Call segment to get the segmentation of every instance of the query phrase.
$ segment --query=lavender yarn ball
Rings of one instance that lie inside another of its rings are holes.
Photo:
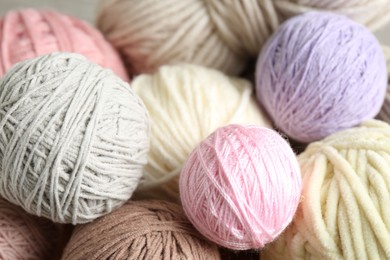
[[[377,40],[365,27],[343,16],[324,12],[312,12],[293,18],[285,22],[268,42],[262,51],[257,62],[256,83],[258,101],[264,106],[273,120],[275,126],[297,141],[310,142],[321,139],[337,131],[355,126],[365,120],[375,117],[379,111],[383,103],[386,91],[387,74],[385,57]]]

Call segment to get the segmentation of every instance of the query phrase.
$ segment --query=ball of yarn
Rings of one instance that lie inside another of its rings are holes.
[[[343,16],[330,13],[313,12],[293,18],[282,25],[263,50],[258,59],[256,77],[257,96],[259,101],[269,113],[276,126],[289,136],[298,141],[307,142],[318,140],[337,131],[354,126],[377,115],[384,100],[387,79],[386,64],[382,49],[374,36],[364,27]]]
[[[21,259],[38,260],[51,259],[56,253],[55,251],[58,249],[57,244],[59,241],[58,236],[60,233],[60,229],[51,222],[42,218],[38,218],[28,214],[18,207],[9,203],[2,199],[0,199],[0,259],[6,260]]]
[[[30,213],[49,218],[56,222],[77,224],[87,222],[107,213],[120,206],[129,199],[137,186],[146,162],[149,143],[149,121],[147,112],[142,102],[134,93],[130,86],[111,72],[87,60],[81,54],[53,53],[24,61],[14,66],[0,81],[0,194],[9,201],[22,207]]]
[[[21,9],[22,10],[10,11],[3,16],[0,20],[0,77],[6,73],[15,63],[42,55],[57,51],[78,53],[84,55],[90,60],[104,67],[111,69],[124,80],[129,80],[126,71],[117,53],[104,38],[101,33],[86,23],[78,19],[49,10]]]
[[[255,249],[260,248],[272,241],[282,232],[291,221],[299,203],[301,188],[301,177],[297,160],[289,144],[278,134],[273,130],[256,126],[229,125],[218,129],[198,145],[191,154],[185,164],[181,173],[180,182],[180,191],[181,199],[185,213],[193,224],[205,237],[222,246],[237,250]]]
[[[382,46],[387,62],[387,66],[388,82],[387,91],[385,96],[385,100],[382,107],[380,112],[378,116],[378,118],[389,123],[390,123],[390,47],[386,46]]]
[[[97,26],[122,54],[127,64],[130,75],[154,71],[161,65],[182,62],[194,63],[218,69],[229,74],[239,74],[248,60],[256,57],[266,41],[284,20],[292,16],[312,10],[327,10],[345,14],[358,21],[376,28],[390,20],[390,0],[374,0],[334,1],[312,0],[248,0],[242,1],[220,0],[167,0],[163,1],[155,0],[107,0],[102,2],[97,19]]]
[[[387,123],[372,120],[364,123],[360,126],[339,132],[321,141],[310,144],[304,153],[299,156],[299,161],[302,172],[303,182],[302,200],[291,226],[284,232],[280,238],[265,249],[261,259],[386,259],[390,259],[390,208],[388,203],[390,199],[390,127]]]
[[[181,168],[191,151],[205,138],[217,128],[232,123],[250,123],[265,126],[269,126],[268,120],[258,107],[254,98],[251,84],[245,80],[228,77],[218,71],[194,65],[183,64],[174,66],[163,66],[154,74],[137,76],[132,83],[132,87],[143,101],[149,112],[151,120],[151,145],[149,153],[148,163],[145,168],[143,179],[140,186],[140,193],[149,196],[154,195],[168,199],[177,200],[179,193],[178,181]]]
[[[100,259],[175,259],[182,260],[189,259],[200,260],[202,259],[207,260],[220,259],[219,253],[217,247],[202,238],[187,220],[180,206],[164,201],[139,201],[128,203],[116,211],[89,224],[77,226],[69,243],[66,248],[62,260]]]

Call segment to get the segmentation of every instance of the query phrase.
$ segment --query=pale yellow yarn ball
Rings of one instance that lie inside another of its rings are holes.
[[[282,22],[291,17],[310,11],[329,11],[344,14],[372,29],[376,29],[390,20],[390,0],[336,0],[332,1],[316,0],[162,0],[104,0],[99,9],[97,19],[97,25],[107,38],[121,53],[131,75],[155,71],[159,66],[181,62],[193,63],[217,69],[229,74],[236,74],[240,73],[248,61],[257,57],[260,50],[265,43]]]
[[[321,141],[310,144],[306,150],[299,157],[303,180],[302,200],[292,224],[281,236],[278,240],[263,250],[261,259],[322,259],[390,259],[390,131],[390,125],[382,121],[373,120],[364,122],[361,126],[339,132],[328,137]]]
[[[144,178],[141,182],[139,189],[143,194],[154,197],[162,196],[169,199],[177,200],[179,194],[178,181],[181,168],[191,151],[206,137],[219,127],[233,123],[247,123],[270,127],[269,121],[256,104],[253,94],[253,89],[249,81],[229,77],[218,71],[195,65],[163,66],[153,75],[143,75],[136,77],[132,83],[132,87],[143,101],[149,112],[151,120],[151,145],[147,164],[144,170]]]

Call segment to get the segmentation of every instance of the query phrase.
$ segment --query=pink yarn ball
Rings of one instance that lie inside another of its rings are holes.
[[[22,209],[0,198],[0,259],[5,260],[22,259],[36,260],[57,259],[61,249],[60,244],[61,228],[53,223],[45,219],[33,216],[27,213]]]
[[[53,52],[73,52],[81,54],[85,56],[90,60],[104,67],[112,70],[124,80],[129,80],[123,64],[118,54],[108,42],[104,38],[100,32],[83,21],[53,11],[45,10],[24,9],[6,13],[0,20],[0,76],[4,75],[8,69],[18,62]]]
[[[287,226],[291,222],[299,203],[301,191],[301,178],[299,166],[295,155],[288,143],[275,131],[257,126],[251,126],[229,125],[218,129],[206,139],[192,152],[181,173],[180,182],[180,191],[182,203],[187,216],[193,224],[205,237],[222,246],[236,250],[257,249],[274,240]]]

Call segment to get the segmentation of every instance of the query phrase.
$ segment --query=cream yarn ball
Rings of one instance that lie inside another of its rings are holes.
[[[351,1],[339,0],[328,1],[320,0],[163,0],[104,0],[100,6],[97,19],[97,26],[105,34],[108,39],[121,53],[126,63],[130,74],[153,72],[162,65],[184,62],[197,64],[218,69],[229,74],[239,74],[250,58],[256,58],[262,47],[280,24],[290,17],[310,11],[329,11],[344,14],[357,21],[375,29],[381,26],[390,20],[390,0],[355,0]]]
[[[145,174],[140,186],[140,191],[148,196],[154,192],[154,196],[178,200],[179,190],[178,184],[179,174],[184,163],[191,152],[201,141],[219,127],[234,123],[247,123],[270,127],[270,123],[264,114],[258,107],[253,96],[253,88],[248,81],[229,77],[218,71],[195,65],[182,64],[173,66],[163,66],[156,73],[149,75],[143,75],[136,77],[132,83],[132,87],[144,102],[150,114],[151,122],[151,144],[148,162],[145,168]],[[150,189],[154,187],[158,187],[152,193]]]
[[[149,121],[147,112],[142,102],[135,94],[129,85],[113,74],[110,70],[104,69],[78,54],[53,53],[24,61],[12,67],[0,81],[0,194],[7,200],[24,208],[27,212],[48,218],[55,222],[76,224],[88,222],[117,208],[128,200],[137,186],[141,177],[143,167],[146,163],[149,141]]]
[[[360,126],[339,132],[328,137],[321,141],[310,144],[306,150],[298,157],[303,177],[303,183],[302,200],[292,224],[281,236],[277,241],[263,250],[261,259],[390,259],[390,145],[390,125],[382,121],[372,120],[364,123]]]

